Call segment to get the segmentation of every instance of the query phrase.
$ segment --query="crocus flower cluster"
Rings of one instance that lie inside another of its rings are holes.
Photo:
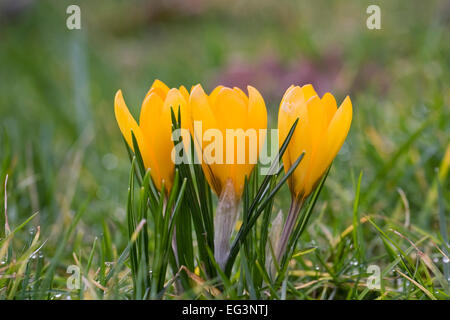
[[[132,131],[136,139],[146,168],[150,169],[152,180],[159,191],[170,191],[173,182],[175,165],[170,156],[173,150],[171,108],[176,116],[180,114],[182,128],[189,130],[193,138],[197,154],[203,157],[212,141],[195,134],[194,123],[200,121],[204,129],[216,129],[225,136],[228,129],[257,130],[257,149],[252,149],[244,144],[246,158],[242,161],[212,163],[208,161],[202,161],[202,169],[210,187],[219,198],[215,216],[215,257],[220,266],[224,266],[228,254],[230,237],[236,221],[239,203],[243,192],[245,179],[249,177],[256,164],[249,160],[259,154],[267,126],[267,113],[264,100],[258,90],[248,85],[247,94],[238,88],[216,87],[208,96],[200,85],[193,86],[190,92],[183,86],[171,89],[159,80],[155,80],[143,101],[138,124],[129,112],[120,89],[115,96],[115,114],[120,129],[129,146],[133,149]],[[292,86],[285,92],[280,104],[278,118],[279,146],[281,146],[296,119],[300,119],[282,159],[286,173],[301,154],[305,153],[303,159],[288,180],[289,187],[292,197],[292,204],[279,241],[276,247],[277,259],[282,257],[302,204],[315,187],[339,151],[347,136],[352,118],[352,105],[349,97],[345,98],[339,108],[333,95],[328,92],[320,98],[312,85]],[[234,143],[231,151],[227,142],[215,147],[215,152],[232,153],[235,161],[239,145]]]

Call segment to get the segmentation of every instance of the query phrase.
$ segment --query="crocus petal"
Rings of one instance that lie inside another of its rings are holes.
[[[314,118],[311,119],[309,112],[312,108],[308,108],[306,103],[303,103],[298,109],[299,117],[299,121],[291,140],[287,150],[289,158],[289,163],[293,164],[304,151],[305,153],[304,157],[291,177],[289,185],[292,193],[299,194],[304,187],[306,175],[310,166],[313,149],[312,140],[304,137],[310,137],[312,132],[315,130],[314,125]],[[285,168],[286,171],[291,167],[289,164],[289,168]]]
[[[291,85],[285,92],[283,96],[281,101],[284,101],[286,96],[295,86],[293,85]]]
[[[225,87],[223,86],[217,86],[210,94],[208,97],[211,108],[214,108],[215,106],[215,101],[219,92]]]
[[[328,126],[335,113],[337,109],[337,104],[335,99],[333,95],[327,92],[323,95],[322,99],[322,103],[325,110],[325,121],[327,125]]]
[[[229,88],[223,88],[219,93],[216,99],[215,104],[213,111],[217,119],[221,120],[217,123],[223,130],[224,135],[226,129],[231,129],[244,128],[247,120],[247,115],[248,111],[247,107],[239,96],[236,92]]]
[[[194,122],[194,140],[197,152],[197,156],[202,160],[202,169],[209,184],[215,193],[220,195],[221,187],[221,181],[214,176],[213,172],[217,164],[210,164],[213,160],[205,158],[208,157],[201,150],[211,143],[203,141],[203,135],[206,130],[213,128],[217,128],[216,120],[209,105],[208,97],[205,93],[201,85],[196,85],[191,92],[189,103],[191,107],[192,117],[193,122],[197,121],[201,123],[202,128],[201,132],[195,130],[196,126]]]
[[[248,104],[248,121],[249,119],[248,128],[267,129],[267,112],[264,100],[263,98],[257,89],[251,86],[248,86],[247,89],[249,93]]]
[[[264,143],[265,137],[265,133],[261,142],[259,137],[261,136],[259,131],[267,128],[267,111],[265,105],[264,100],[258,90],[251,86],[248,86],[247,89],[249,93],[248,104],[248,124],[247,128],[252,128],[257,130],[257,140],[258,138],[257,155],[261,151],[260,148]]]
[[[128,109],[123,98],[122,91],[118,90],[115,97],[115,116],[122,134],[130,148],[134,151],[131,132],[133,132],[135,136],[137,142],[142,156],[143,157],[144,165],[149,166],[150,164],[150,158],[147,151],[146,144],[144,137],[140,128],[131,114]]]
[[[148,91],[144,99],[145,100],[151,93],[155,93],[158,94],[161,99],[164,100],[167,94],[170,89],[161,81],[157,79],[156,79]]]
[[[155,93],[151,93],[150,95],[145,98],[142,104],[141,109],[140,117],[139,121],[140,125],[144,132],[156,128],[152,125],[160,118],[162,109],[164,102],[159,95]]]
[[[153,146],[155,145],[155,141],[159,139],[158,126],[154,125],[160,120],[163,105],[163,101],[157,93],[153,92],[148,96],[145,99],[142,104],[139,123],[142,132],[147,142],[147,147],[149,150],[150,162],[151,174],[154,181],[161,181],[162,179],[158,157]]]
[[[347,96],[339,107],[329,125],[327,132],[327,149],[329,150],[329,154],[327,162],[331,162],[336,156],[343,144],[346,138],[351,125],[352,117],[352,104],[350,98]]]
[[[308,132],[309,136],[308,137],[311,141],[311,158],[313,161],[313,155],[317,149],[324,136],[327,125],[324,116],[325,114],[323,106],[320,99],[316,96],[312,96],[306,103],[308,112]]]
[[[317,94],[314,88],[311,84],[307,84],[302,87],[302,90],[305,97],[305,100],[308,101],[311,97],[316,96],[317,96]]]
[[[241,185],[239,180],[243,177],[238,177],[237,167],[236,165],[238,161],[238,147],[236,142],[228,141],[227,130],[238,129],[242,129],[246,127],[248,112],[247,107],[237,93],[233,90],[229,88],[223,88],[219,93],[216,99],[215,114],[216,119],[220,119],[218,123],[224,137],[224,162],[228,162],[232,160],[232,163],[227,163],[222,166],[225,168],[225,180],[221,182],[225,186],[226,179],[230,178],[234,181],[235,185]],[[227,159],[230,155],[234,155],[233,159],[229,159]]]
[[[249,138],[245,138],[245,163],[235,165],[235,188],[236,194],[240,195],[242,194],[245,181],[245,177],[249,178],[252,171],[256,163],[260,150],[259,146],[264,143],[265,135],[264,131],[260,142],[260,129],[267,129],[267,113],[264,101],[261,95],[254,87],[248,86],[247,89],[249,94],[248,98],[243,92],[241,93],[245,95],[248,106],[247,124],[243,129],[245,133],[250,135]],[[250,142],[250,136],[254,136],[255,134],[255,138],[254,142]],[[236,144],[235,152],[239,151]],[[251,143],[256,143],[256,146],[249,144]]]
[[[236,87],[233,88],[233,89],[238,95],[242,100],[245,105],[248,105],[248,102],[249,100],[247,96],[240,88]]]
[[[180,121],[178,118],[178,113],[180,113],[181,117],[181,127],[187,129],[191,129],[190,114],[189,107],[187,101],[179,90],[175,88],[169,89],[169,91],[164,102],[163,111],[171,115],[170,109],[172,108],[175,116],[178,121]]]
[[[164,83],[158,79],[155,79],[151,87],[153,89],[159,89],[164,93],[164,97],[169,92],[170,88]]]
[[[352,108],[350,99],[347,97],[344,101],[339,109],[335,113],[327,129],[315,156],[314,164],[310,169],[310,174],[307,185],[305,188],[309,193],[336,156],[343,144],[348,133],[350,127],[352,116]]]
[[[278,119],[279,119],[278,127],[279,131],[279,143],[280,147],[286,138],[293,124],[298,117],[302,117],[306,111],[306,107],[304,104],[304,96],[303,92],[300,87],[296,86],[295,87],[291,86],[286,93],[283,99],[280,104]]]
[[[182,94],[185,100],[185,101],[189,101],[189,93],[185,86],[181,85],[179,88],[180,93]]]
[[[182,115],[182,124],[188,122],[187,114],[185,117],[183,122],[183,115],[184,111],[187,107],[187,103],[178,89],[172,88],[168,92],[162,108],[160,120],[153,124],[155,126],[159,136],[154,141],[153,147],[158,158],[160,159],[159,164],[161,175],[161,180],[164,180],[167,190],[170,190],[172,185],[174,174],[174,164],[172,160],[172,152],[174,145],[172,139],[172,117],[171,115],[172,109],[178,121],[178,112],[179,108]]]

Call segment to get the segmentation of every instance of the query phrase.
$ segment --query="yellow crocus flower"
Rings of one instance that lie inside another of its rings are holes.
[[[214,255],[217,262],[223,270],[229,255],[230,245],[229,241],[236,222],[239,202],[244,189],[245,177],[249,177],[253,169],[260,151],[260,147],[264,142],[267,126],[267,112],[263,98],[255,88],[248,86],[248,95],[238,88],[229,88],[221,86],[216,87],[208,97],[201,86],[197,85],[191,90],[190,101],[194,131],[194,138],[197,152],[202,158],[202,168],[208,182],[213,191],[219,196],[219,200],[214,219]],[[219,133],[215,140],[204,139],[202,132],[212,130]],[[213,161],[206,151],[213,144],[215,148],[215,156],[219,155],[221,162]],[[236,133],[239,129],[241,133],[239,139],[245,138],[243,145],[239,145],[235,138],[228,135],[231,129]],[[196,131],[196,122],[202,124],[202,129],[200,133]],[[246,133],[253,134],[253,139],[245,137]],[[239,158],[238,152],[244,153],[244,157]],[[217,139],[221,139],[223,144],[217,143]]]
[[[278,261],[283,257],[290,236],[304,201],[313,190],[318,182],[340,150],[347,136],[352,120],[352,106],[350,98],[346,97],[338,109],[334,95],[327,93],[320,98],[311,84],[307,84],[302,87],[292,85],[285,93],[280,104],[278,119],[279,139],[280,146],[284,141],[297,117],[299,121],[283,157],[285,172],[287,172],[302,153],[305,152],[304,158],[288,179],[288,183],[292,197],[291,206],[279,240],[277,244],[276,257]]]
[[[151,176],[157,188],[161,191],[163,180],[166,191],[170,191],[173,183],[175,165],[171,158],[171,155],[174,144],[172,140],[172,131],[171,106],[177,118],[180,107],[181,122],[183,129],[190,129],[189,93],[185,87],[175,88],[170,89],[169,87],[159,80],[155,80],[145,97],[140,112],[139,125],[135,120],[129,111],[125,103],[121,90],[117,91],[115,98],[115,116],[121,131],[128,145],[133,149],[132,137],[131,132],[135,135],[144,163],[145,169],[151,169]]]
[[[254,87],[248,86],[248,95],[238,88],[230,88],[219,86],[214,89],[208,97],[201,86],[197,85],[191,90],[190,101],[190,106],[192,114],[192,121],[200,121],[202,125],[202,133],[195,133],[196,146],[201,143],[203,151],[210,144],[218,141],[205,141],[201,134],[210,129],[219,130],[223,138],[223,143],[215,146],[221,150],[214,150],[223,156],[221,163],[210,161],[204,153],[202,155],[203,159],[202,164],[203,170],[210,186],[215,193],[220,196],[228,183],[232,183],[237,200],[241,197],[244,187],[245,177],[249,177],[256,163],[251,163],[250,159],[257,159],[261,146],[264,142],[265,132],[260,136],[260,129],[267,130],[267,113],[264,101],[261,95]],[[242,129],[244,133],[249,129],[253,129],[256,134],[256,145],[250,147],[249,138],[245,142],[245,150],[238,150],[239,144],[234,140],[234,150],[227,149],[227,129],[237,130]],[[245,163],[238,163],[238,152],[245,152]],[[234,159],[227,162],[227,154],[233,153]]]
[[[311,193],[319,180],[336,156],[346,139],[352,120],[352,106],[350,98],[346,97],[338,109],[336,101],[332,94],[326,93],[321,99],[315,91],[312,85],[308,84],[302,87],[292,86],[286,91],[280,105],[278,118],[279,142],[281,146],[295,120],[299,117],[299,122],[283,157],[284,168],[286,173],[304,150],[305,156],[291,176],[288,181],[291,193],[296,199],[305,198]]]

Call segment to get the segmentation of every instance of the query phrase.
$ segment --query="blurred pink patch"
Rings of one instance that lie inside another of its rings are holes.
[[[287,63],[283,63],[279,57],[275,55],[266,55],[257,62],[253,63],[239,59],[232,59],[230,63],[212,80],[215,85],[236,86],[244,90],[248,84],[252,85],[259,89],[265,98],[268,105],[275,103],[281,99],[281,94],[292,84],[296,84],[301,85],[311,83],[315,88],[318,94],[322,95],[327,92],[334,92],[338,95],[347,92],[352,92],[362,90],[369,86],[373,86],[378,89],[380,93],[384,93],[387,87],[387,78],[383,69],[377,65],[371,62],[364,64],[359,71],[354,72],[343,67],[343,59],[341,54],[336,50],[330,50],[324,56],[319,59],[314,60],[306,57],[301,57],[294,61]]]
[[[214,80],[215,84],[220,84],[228,86],[236,86],[245,89],[248,84],[255,86],[263,93],[265,98],[269,101],[275,101],[281,98],[280,94],[288,87],[292,84],[301,84],[312,83],[320,95],[334,88],[334,83],[339,73],[342,64],[340,56],[334,52],[325,56],[319,63],[307,58],[301,58],[291,63],[283,64],[279,58],[273,55],[263,57],[259,62],[252,64],[237,60],[232,61]]]

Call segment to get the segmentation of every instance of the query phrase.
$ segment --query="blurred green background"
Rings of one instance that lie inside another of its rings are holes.
[[[89,244],[107,228],[111,232],[114,245],[120,249],[126,244],[125,207],[129,162],[112,110],[115,91],[122,89],[129,108],[137,116],[143,97],[156,77],[171,86],[202,84],[208,91],[220,84],[245,88],[247,84],[255,86],[265,98],[272,128],[276,127],[276,117],[280,99],[290,84],[312,83],[321,95],[330,90],[340,102],[349,94],[355,107],[350,135],[333,166],[321,198],[323,213],[321,220],[335,237],[351,223],[355,178],[363,170],[361,209],[363,214],[375,214],[405,220],[403,192],[408,203],[411,223],[437,235],[436,168],[440,168],[445,200],[450,196],[449,182],[446,172],[450,158],[450,72],[450,3],[446,1],[326,1],[251,0],[82,1],[0,0],[0,162],[4,169],[1,184],[8,172],[9,224],[16,225],[34,212],[40,211],[34,222],[49,239],[69,222],[74,212],[88,202],[88,208],[77,229],[77,242]],[[66,9],[72,3],[81,7],[81,30],[68,30]],[[381,7],[381,30],[368,30],[366,9],[372,3]],[[287,212],[288,193],[278,198],[276,206]],[[366,232],[367,241],[376,241],[374,232]],[[4,189],[0,193],[3,202]]]

